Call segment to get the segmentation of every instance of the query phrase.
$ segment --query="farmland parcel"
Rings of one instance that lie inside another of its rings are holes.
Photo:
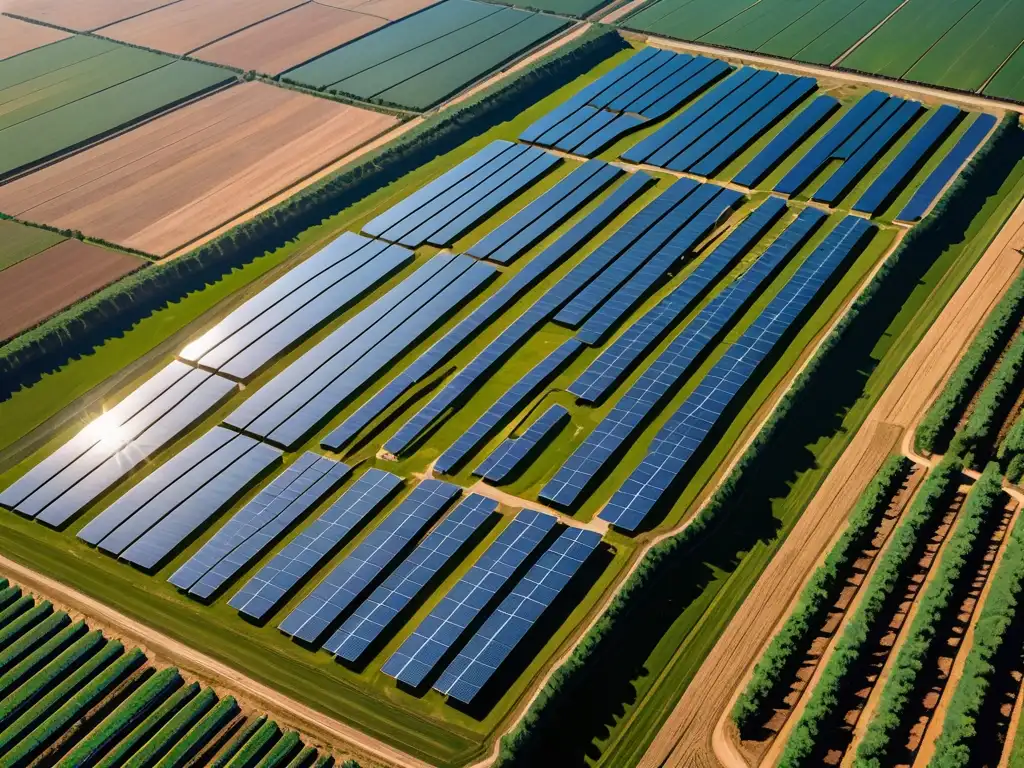
[[[60,242],[65,239],[62,235],[46,230],[28,226],[9,220],[0,220],[0,271],[20,262]]]
[[[11,57],[69,37],[69,33],[4,16],[0,16],[0,61]]]
[[[4,5],[4,12],[24,17],[60,27],[82,31],[94,30],[167,4],[171,0],[92,0],[85,2],[78,0],[12,0]]]

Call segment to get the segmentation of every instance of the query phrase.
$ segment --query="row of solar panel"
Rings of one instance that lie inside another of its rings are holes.
[[[526,187],[544,175],[560,162],[560,158],[533,147],[496,140],[465,161],[378,216],[364,226],[363,231],[369,235],[415,248],[427,243],[441,247],[449,245]]]
[[[524,463],[543,441],[547,442],[556,434],[569,419],[570,415],[566,409],[556,404],[551,406],[543,415],[527,428],[520,437],[506,439],[474,470],[474,474],[494,483],[502,483],[522,470]]]
[[[849,216],[842,220],[808,258],[738,340],[732,344],[655,437],[646,456],[615,493],[600,514],[601,519],[626,530],[635,531],[664,498],[734,398],[840,267],[874,230],[873,225],[858,216]]]
[[[370,306],[346,322],[260,388],[227,417],[225,422],[236,429],[265,439],[288,448],[295,446],[317,425],[416,343],[451,312],[459,307],[495,275],[494,269],[469,257],[442,252]]]

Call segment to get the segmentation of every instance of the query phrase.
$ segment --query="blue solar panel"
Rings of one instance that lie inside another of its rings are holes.
[[[87,426],[67,443],[0,494],[0,504],[53,526],[61,525],[96,500],[147,458],[172,441],[238,389],[234,383],[217,375],[192,369],[183,363],[173,362],[142,385],[120,403]]]
[[[698,357],[731,324],[781,265],[795,254],[827,217],[821,210],[810,208],[804,210],[750,267],[719,294],[675,337],[667,348],[640,377],[541,491],[540,498],[565,507],[573,506],[606,465],[628,445],[659,406],[672,395]]]
[[[460,493],[459,487],[443,482],[429,479],[423,481],[373,530],[369,533],[278,626],[284,633],[313,645],[342,614],[374,584],[377,579],[442,512]]]
[[[643,118],[629,114],[622,114],[617,116],[609,123],[575,148],[575,153],[582,156],[591,157],[601,152],[623,136],[642,127],[646,122]]]
[[[631,175],[596,208],[556,241],[539,254],[480,306],[428,350],[402,374],[361,407],[322,442],[324,447],[337,451],[400,398],[406,392],[432,373],[470,338],[503,312],[531,287],[587,241],[619,212],[653,182],[652,178],[641,171]]]
[[[169,582],[195,597],[208,598],[270,546],[300,517],[318,504],[340,484],[351,470],[344,464],[307,452],[282,472],[262,491],[233,516],[207,543],[169,578]]]
[[[524,509],[511,522],[470,569],[449,591],[382,667],[384,673],[411,687],[419,687],[447,653],[452,649],[476,618],[487,613],[499,594],[524,563],[554,528],[557,520],[553,516]]]
[[[565,530],[502,602],[443,673],[433,687],[438,691],[466,704],[470,703],[536,623],[544,611],[548,609],[601,542],[601,535],[592,531],[570,528]]]
[[[831,96],[820,96],[798,115],[775,137],[733,178],[733,182],[748,187],[755,187],[770,173],[801,143],[818,129],[839,107],[839,101]]]
[[[648,104],[637,105],[632,108],[650,121],[659,120],[677,109],[688,100],[733,70],[726,62],[716,59],[706,60],[699,56],[694,62],[693,72],[688,71],[688,78]]]
[[[679,55],[663,49],[655,49],[654,53],[648,57],[628,74],[591,99],[589,103],[593,106],[617,112],[627,111],[628,105],[634,100],[674,71],[676,67],[685,65],[691,59],[687,54]],[[670,70],[658,76],[666,67]]]
[[[881,173],[856,203],[854,209],[874,216],[878,214],[902,189],[911,176],[927,159],[933,151],[946,136],[963,114],[959,108],[949,105],[942,105],[932,115],[898,155]]]
[[[304,529],[276,555],[231,598],[229,605],[253,620],[262,620],[303,580],[330,557],[350,535],[380,510],[402,482],[397,476],[378,469],[369,469],[328,509]]]
[[[568,389],[585,403],[595,403],[603,399],[611,388],[646,354],[656,345],[666,331],[685,315],[710,285],[736,263],[773,225],[787,208],[785,200],[770,196],[758,209],[751,214],[671,293],[632,325],[573,382]]]
[[[466,498],[441,521],[436,527],[392,573],[354,612],[322,647],[339,658],[352,662],[357,661],[390,624],[464,547],[471,537],[497,510],[498,502],[474,493]]]
[[[701,56],[691,57],[679,54],[674,61],[673,70],[666,67],[661,70],[666,76],[642,93],[632,93],[625,96],[611,107],[620,112],[630,112],[642,117],[646,121],[658,119],[662,116],[654,109],[654,105],[675,95],[679,100],[675,106],[666,110],[665,114],[675,109],[692,96],[695,91],[683,89],[688,83],[692,84],[704,70],[709,69],[713,72],[720,69],[721,72],[728,71],[728,66],[722,61]],[[667,106],[667,101],[662,106]]]
[[[573,360],[583,347],[582,343],[575,339],[568,339],[529,371],[508,390],[441,455],[434,464],[435,471],[450,474],[513,415],[538,394],[542,387],[547,385]]]
[[[600,110],[591,115],[584,122],[554,144],[554,147],[562,151],[571,153],[575,151],[576,147],[586,142],[597,133],[606,127],[618,117],[617,113],[605,110]]]
[[[980,114],[938,166],[922,184],[898,217],[900,221],[913,222],[921,219],[936,200],[942,191],[972,154],[981,144],[997,122],[997,117],[990,114]]]
[[[542,441],[546,442],[557,433],[569,418],[570,414],[565,408],[556,404],[552,406],[519,437],[506,439],[474,470],[474,474],[495,483],[501,483],[511,476],[519,472],[524,461],[535,451]]]
[[[849,216],[839,223],[736,342],[731,345],[654,439],[646,457],[624,482],[600,514],[601,518],[624,530],[635,531],[665,496],[734,398],[784,335],[839,267],[874,228],[870,223],[856,216]]]

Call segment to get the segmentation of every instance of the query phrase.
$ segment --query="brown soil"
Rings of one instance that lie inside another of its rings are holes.
[[[194,55],[198,58],[241,69],[276,75],[382,26],[387,20],[374,16],[308,3],[237,33],[196,51]]]
[[[69,37],[68,33],[48,27],[33,24],[5,16],[0,16],[0,60],[8,58]]]
[[[303,3],[307,0],[181,0],[172,4],[103,29],[104,36],[141,46],[177,54],[185,54]]]
[[[79,231],[149,253],[163,255],[198,238],[318,170],[397,123],[393,117],[255,82],[227,89],[0,188],[0,210],[60,228]]]
[[[0,11],[14,14],[60,27],[83,31],[97,29],[139,14],[145,13],[176,0],[0,0]]]
[[[3,310],[0,314],[0,340],[7,339],[39,323],[70,305],[142,266],[145,262],[140,258],[119,252],[100,248],[72,239],[62,242],[26,260],[20,262],[0,272],[0,294],[3,298]]]
[[[317,0],[318,4],[339,8],[358,11],[360,13],[376,16],[393,21],[397,20],[435,4],[441,0]]]

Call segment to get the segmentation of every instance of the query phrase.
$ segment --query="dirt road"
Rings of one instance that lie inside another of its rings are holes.
[[[1018,208],[891,383],[713,649],[704,662],[640,763],[641,768],[719,766],[712,742],[717,721],[757,658],[825,547],[845,521],[850,508],[902,434],[936,394],[981,323],[1015,277],[1022,260],[1017,250],[1024,241],[1024,204]]]

